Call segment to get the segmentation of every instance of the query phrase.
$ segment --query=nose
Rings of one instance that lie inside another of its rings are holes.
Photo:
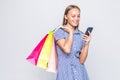
[[[80,17],[75,17],[75,20],[79,21],[80,19]]]

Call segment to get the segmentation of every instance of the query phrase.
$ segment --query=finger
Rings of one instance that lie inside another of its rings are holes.
[[[59,27],[63,27],[65,25],[60,24]]]
[[[87,40],[89,39],[86,37],[81,38],[86,41]]]
[[[88,30],[89,36],[91,36],[90,30],[89,32]]]
[[[66,28],[65,27],[61,25],[60,27],[62,28]]]
[[[84,34],[83,36],[82,34],[82,37],[87,38],[90,36]]]
[[[91,37],[92,36],[82,36],[82,39],[89,40]]]

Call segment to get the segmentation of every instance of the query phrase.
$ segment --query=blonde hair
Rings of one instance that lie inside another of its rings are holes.
[[[74,8],[77,8],[80,12],[80,8],[78,6],[74,5],[69,5],[65,10],[63,18],[63,25],[66,25],[67,24],[67,20],[65,19],[65,15],[67,15],[70,10]]]

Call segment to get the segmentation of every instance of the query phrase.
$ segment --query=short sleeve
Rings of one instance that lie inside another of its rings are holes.
[[[60,39],[65,38],[65,31],[63,29],[59,28],[59,29],[55,31],[54,35],[55,41],[59,40]]]

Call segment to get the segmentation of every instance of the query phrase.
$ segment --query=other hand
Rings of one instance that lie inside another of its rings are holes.
[[[83,33],[82,38],[86,43],[84,44],[89,44],[91,39],[91,33],[89,31],[89,36],[84,34]]]

